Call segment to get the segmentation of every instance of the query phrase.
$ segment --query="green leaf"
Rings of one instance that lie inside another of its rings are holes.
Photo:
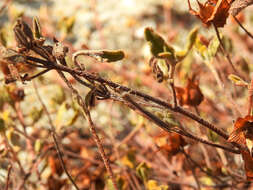
[[[34,149],[36,153],[39,153],[42,147],[42,143],[41,139],[36,139],[34,146]]]
[[[10,129],[6,131],[6,135],[8,139],[11,143],[11,144],[16,147],[13,147],[18,149],[22,146],[21,143],[19,133],[18,135],[15,131],[14,133],[14,129],[10,128],[12,129]]]
[[[141,178],[144,183],[146,183],[148,179],[150,171],[150,169],[145,162],[143,162],[139,164],[136,169],[137,176]]]
[[[57,106],[63,103],[66,99],[65,92],[63,88],[61,86],[57,85],[52,85],[48,90],[48,92],[52,93],[50,94],[51,98],[50,97],[51,104],[55,106],[56,103]]]
[[[211,41],[209,45],[208,46],[206,58],[209,60],[211,60],[216,54],[218,50],[220,44],[219,39],[215,36]]]
[[[203,184],[213,186],[211,185],[215,185],[215,183],[214,183],[212,178],[211,177],[203,176],[205,177],[201,177],[200,180]]]
[[[229,80],[231,80],[231,82],[238,86],[249,86],[249,84],[238,76],[233,74],[230,74],[228,77]]]
[[[195,43],[196,41],[199,28],[197,27],[196,27],[192,29],[188,35],[187,40],[186,51],[189,52]]]
[[[125,156],[121,159],[121,163],[128,167],[133,169],[136,165],[136,151],[134,150],[129,150]]]
[[[170,52],[171,55],[173,60],[174,59],[174,55],[175,51],[173,47],[169,46],[161,36],[151,28],[147,27],[149,28],[145,28],[144,35],[145,35],[145,39],[149,42],[150,46],[150,50],[151,52],[154,56],[159,58],[159,53],[161,53],[166,52],[168,56]]]
[[[33,121],[33,123],[36,123],[42,116],[43,112],[43,108],[39,108],[41,109],[35,107],[34,106],[29,114]]]
[[[213,59],[215,56],[218,50],[220,43],[217,37],[215,36],[211,41],[207,47],[203,44],[201,43],[200,39],[197,39],[195,45],[195,49],[196,47],[197,51],[201,56],[204,62],[210,70],[214,76],[220,89],[223,89],[221,80],[213,63]]]
[[[177,51],[175,54],[175,55],[177,62],[181,62],[188,54],[192,48],[196,41],[198,32],[198,27],[197,27],[193,29],[192,29],[188,35],[187,40],[187,42],[184,50],[182,51]]]
[[[208,134],[207,135],[209,140],[211,140],[213,142],[218,142],[219,138],[219,135],[214,132],[210,130],[208,130]]]
[[[66,34],[70,34],[72,32],[75,22],[76,19],[75,16],[70,16],[72,17],[63,17],[58,24],[58,27]]]
[[[157,181],[153,180],[148,180],[147,185],[146,183],[147,190],[168,190],[169,187],[166,185],[158,185]]]
[[[5,48],[7,45],[7,33],[4,29],[3,27],[0,31],[0,42]]]
[[[63,126],[68,126],[73,125],[76,120],[78,116],[78,111],[74,109],[69,105],[65,102],[64,101],[58,110],[55,121],[54,122],[57,129],[59,129]]]
[[[99,54],[100,57],[104,59],[106,59],[107,62],[113,62],[117,61],[122,60],[125,56],[124,52],[121,50],[103,50],[102,49],[101,54]]]
[[[0,133],[5,132],[6,129],[5,122],[3,119],[0,119]]]
[[[33,32],[34,38],[39,39],[42,37],[41,31],[41,27],[39,21],[40,20],[36,17],[34,17],[33,20]]]
[[[116,190],[114,187],[114,186],[112,181],[109,177],[106,182],[108,183],[106,183],[107,185],[108,190]]]

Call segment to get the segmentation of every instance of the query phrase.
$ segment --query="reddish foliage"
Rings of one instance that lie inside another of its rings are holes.
[[[229,137],[228,141],[231,142],[235,142],[241,144],[246,145],[246,139],[250,140],[251,142],[253,139],[253,135],[252,131],[253,125],[253,116],[247,115],[246,117],[242,118],[238,118],[235,124],[234,123],[234,128],[232,132]],[[253,178],[253,159],[249,151],[241,151],[242,156],[244,161],[246,175],[248,180],[252,180]]]
[[[197,106],[203,101],[204,97],[199,87],[198,82],[193,80],[194,79],[188,79],[187,84],[185,88],[177,87],[175,87],[177,95],[178,101],[179,99],[179,104],[182,105]]]
[[[191,8],[190,1],[188,0],[189,9],[190,13],[198,17],[206,26],[210,26],[212,23],[217,27],[223,27],[226,23],[226,19],[227,19],[229,15],[229,11],[231,4],[234,1],[232,0],[207,0],[205,4],[200,3],[198,0],[197,1],[197,2],[199,6],[199,12],[196,11]]]
[[[174,133],[170,133],[164,132],[155,137],[156,144],[159,146],[160,150],[161,150],[166,153],[169,157],[176,155],[180,150],[180,148],[186,145],[186,143],[182,136],[179,136],[181,135]]]

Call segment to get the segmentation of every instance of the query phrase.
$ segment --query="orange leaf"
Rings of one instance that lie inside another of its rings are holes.
[[[231,4],[234,1],[232,0],[207,0],[206,3],[203,4],[201,3],[197,0],[197,2],[199,6],[199,12],[196,11],[192,9],[190,4],[190,0],[188,0],[189,10],[190,13],[198,17],[206,26],[211,26],[209,25],[213,23],[216,27],[222,27],[226,24],[226,20],[229,15],[229,11]]]
[[[252,127],[253,129],[253,116],[248,115],[243,118],[238,118],[235,123],[234,126],[234,128],[229,137],[228,141],[231,142],[235,142],[240,144],[247,145],[246,140],[247,139],[251,141],[253,140]],[[253,159],[251,154],[251,150],[249,151],[243,151],[245,150],[241,151],[242,157],[244,161],[245,172],[248,180],[253,180]]]
[[[164,151],[168,156],[173,156],[177,154],[180,150],[180,147],[182,147],[186,145],[187,144],[183,138],[179,134],[175,133],[170,133],[164,132],[154,137],[156,143],[158,147],[159,145],[160,150]]]
[[[250,128],[251,129],[253,126],[253,116],[251,116],[247,115],[246,117],[242,118],[238,118],[235,123],[234,126],[234,128],[229,137],[228,141],[231,142],[235,142],[241,144],[246,145],[246,137],[251,136],[252,136]]]
[[[182,105],[197,106],[203,101],[204,97],[198,85],[198,82],[192,80],[194,79],[188,79],[187,84],[185,88],[177,87],[175,87],[176,93],[177,93],[177,97],[179,101],[179,104]]]
[[[242,156],[244,161],[244,165],[247,178],[247,180],[253,180],[253,159],[249,152],[245,151],[242,151]]]

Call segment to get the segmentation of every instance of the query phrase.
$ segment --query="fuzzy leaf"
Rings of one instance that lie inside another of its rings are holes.
[[[147,27],[144,32],[145,38],[150,44],[150,50],[151,52],[154,56],[159,58],[159,53],[166,52],[170,53],[173,57],[174,58],[174,55],[175,51],[173,47],[169,46],[161,36],[151,28]]]
[[[106,59],[107,62],[113,62],[117,61],[122,60],[125,56],[124,52],[121,50],[105,50],[101,51],[101,54],[99,54],[100,57],[104,59]]]

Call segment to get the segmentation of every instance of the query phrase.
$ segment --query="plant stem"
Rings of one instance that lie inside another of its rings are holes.
[[[238,74],[238,72],[235,68],[233,64],[229,54],[226,50],[221,39],[219,32],[217,27],[213,24],[217,37],[220,43],[220,45],[222,52],[225,56],[231,67],[236,74]]]
[[[180,129],[173,126],[170,126],[166,123],[157,117],[140,106],[133,100],[132,99],[128,94],[124,94],[123,96],[123,100],[124,99],[131,104],[139,111],[161,128],[168,132],[174,132],[186,137],[190,138],[193,140],[209,145],[214,147],[221,148],[225,150],[236,154],[240,154],[240,152],[239,150],[235,150],[221,145],[210,142],[195,136],[186,131],[184,131]]]
[[[244,31],[249,37],[253,39],[253,35],[243,26],[237,18],[238,17],[234,16],[233,17],[238,24]]]
[[[58,141],[57,140],[57,136],[53,122],[51,118],[48,110],[46,106],[41,98],[36,85],[34,81],[33,85],[34,85],[35,92],[46,114],[51,127],[51,134],[53,138],[54,143],[56,151],[62,167],[64,171],[68,177],[68,178],[71,182],[73,186],[74,186],[76,190],[80,190],[76,183],[75,182],[72,177],[69,173],[64,162],[62,157],[62,153],[59,147]]]
[[[89,110],[86,107],[85,103],[82,98],[79,94],[77,90],[73,88],[73,87],[61,71],[58,71],[58,73],[63,80],[70,89],[75,96],[76,94],[78,104],[82,107],[84,114],[85,114],[88,121],[89,125],[94,141],[95,141],[99,151],[100,155],[102,158],[105,166],[114,186],[115,190],[119,190],[118,189],[115,177],[111,168],[109,159],[105,153],[103,146],[100,139],[99,138],[96,131],[95,126],[91,118]]]

